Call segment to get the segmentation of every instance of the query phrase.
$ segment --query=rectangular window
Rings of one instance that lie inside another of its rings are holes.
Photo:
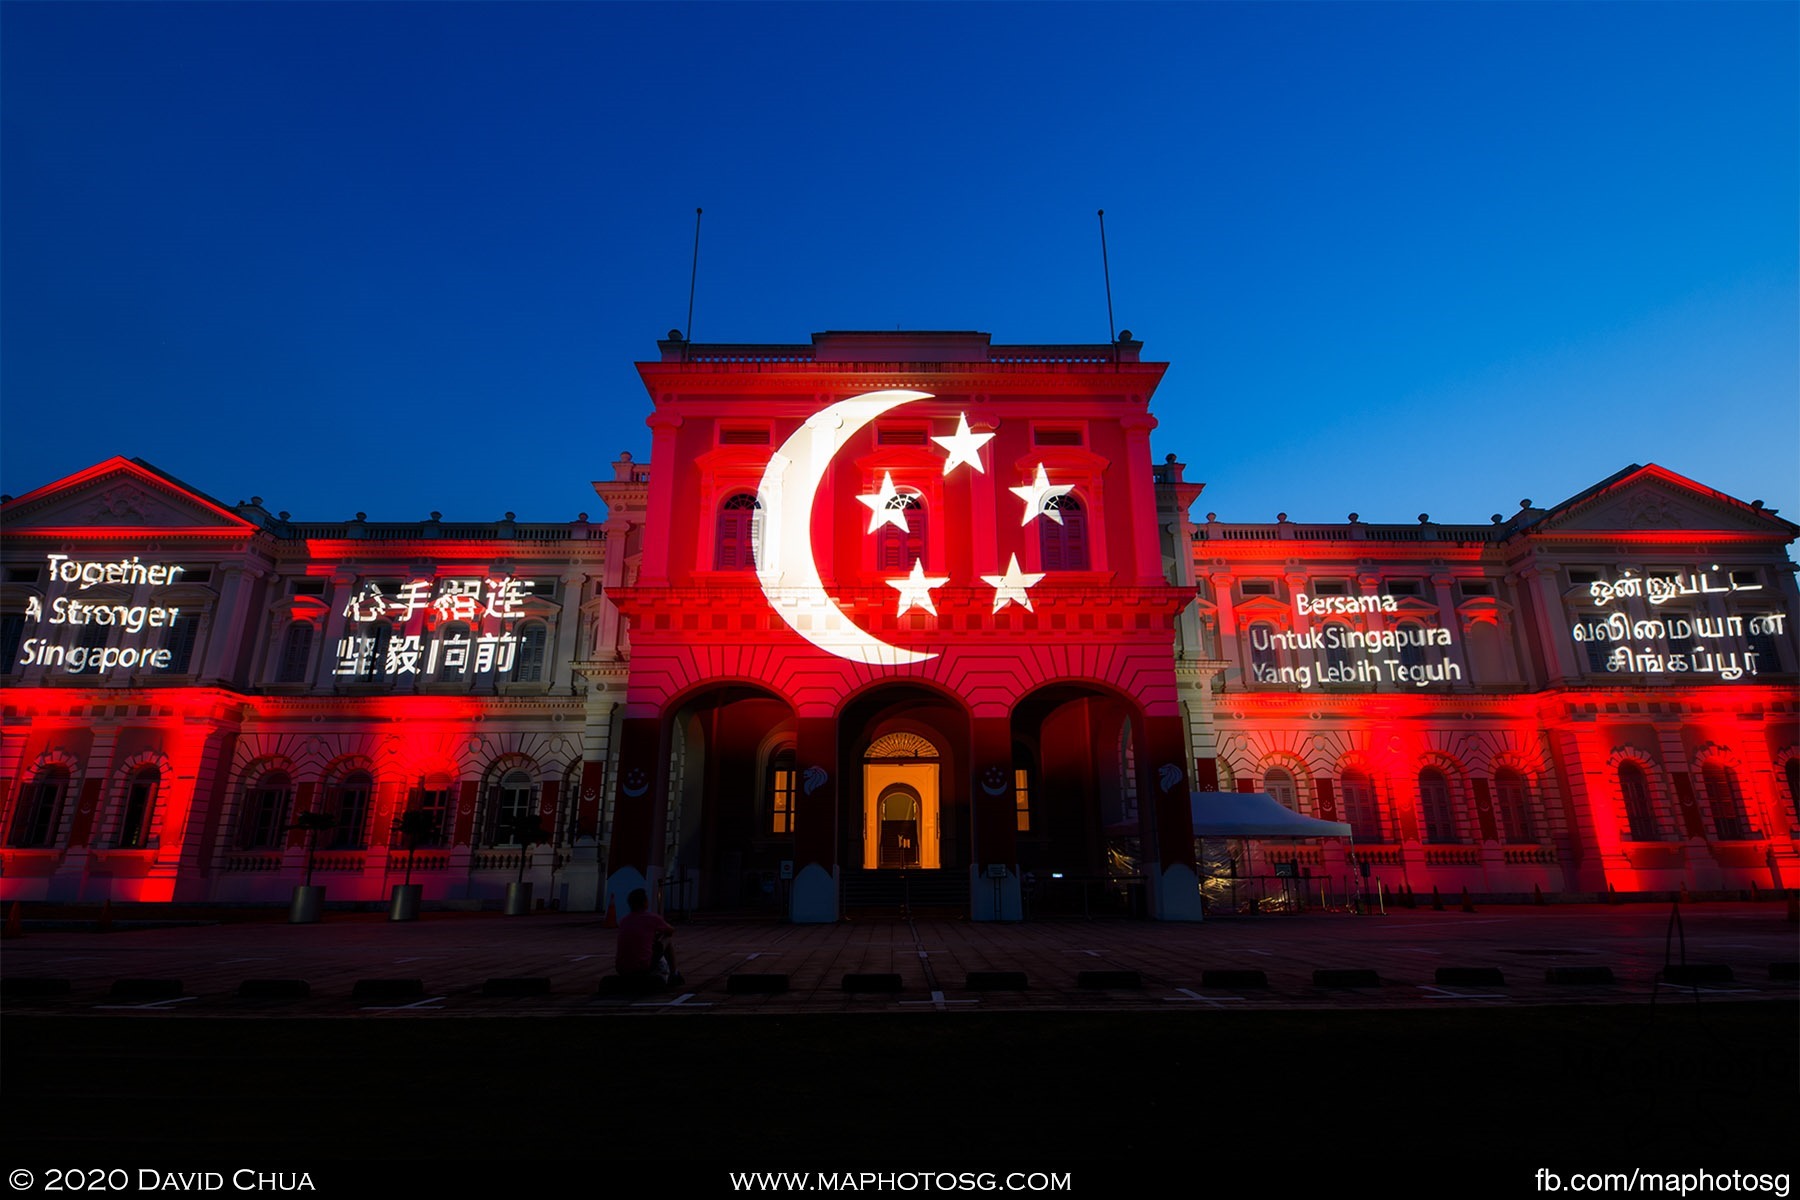
[[[926,444],[927,432],[924,428],[897,428],[883,427],[878,430],[878,444],[883,445],[912,446],[922,446]]]
[[[1461,594],[1466,597],[1482,597],[1494,595],[1494,586],[1492,580],[1482,579],[1462,579],[1459,583]]]
[[[321,578],[303,578],[294,580],[292,586],[292,594],[310,596],[324,596],[328,580]]]
[[[1030,832],[1030,816],[1029,773],[1025,768],[1016,768],[1014,774],[1016,826],[1018,832]]]
[[[41,570],[36,566],[31,567],[9,567],[6,571],[6,582],[14,584],[37,584]]]
[[[1033,431],[1033,441],[1036,446],[1080,446],[1084,444],[1083,430],[1078,427],[1035,427]]]
[[[770,441],[770,433],[767,427],[739,427],[720,429],[719,440],[720,445],[768,445]]]
[[[1758,676],[1782,670],[1777,640],[1770,631],[1774,626],[1773,613],[1747,611],[1742,615],[1746,629],[1750,631],[1746,636],[1746,650],[1755,656],[1754,668]]]
[[[0,673],[13,674],[17,671],[26,619],[23,613],[0,613],[0,657]]]
[[[1394,579],[1386,581],[1385,590],[1388,595],[1398,597],[1416,597],[1421,595],[1422,589],[1420,581],[1415,579]]]
[[[1568,573],[1571,584],[1577,586],[1585,586],[1600,581],[1602,577],[1601,572],[1594,570],[1572,570]]]
[[[1587,672],[1596,674],[1606,673],[1608,661],[1615,643],[1591,635],[1588,639],[1577,644],[1585,650]],[[1592,611],[1576,613],[1576,621],[1592,634],[1607,629],[1608,614]]]
[[[780,766],[773,770],[770,793],[771,832],[782,835],[793,834],[794,828],[795,772],[791,766]]]
[[[1348,581],[1340,579],[1322,579],[1313,581],[1312,590],[1314,595],[1329,596],[1345,596],[1349,594]]]
[[[1260,579],[1243,580],[1239,587],[1243,596],[1275,595],[1275,585],[1272,580]]]
[[[169,658],[166,666],[158,668],[158,673],[180,675],[189,673],[200,620],[199,615],[181,615],[170,629],[164,639],[163,648],[169,651]]]

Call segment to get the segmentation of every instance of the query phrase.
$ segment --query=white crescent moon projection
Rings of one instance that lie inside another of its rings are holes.
[[[808,418],[773,454],[757,491],[764,524],[756,556],[758,579],[773,611],[792,629],[815,647],[851,661],[880,666],[896,666],[928,660],[937,655],[912,651],[881,640],[856,626],[825,592],[812,549],[811,526],[818,488],[842,444],[875,418],[906,402],[930,398],[932,394],[907,390],[885,390],[842,399]]]

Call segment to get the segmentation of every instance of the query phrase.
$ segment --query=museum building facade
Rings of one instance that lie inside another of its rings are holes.
[[[1141,344],[999,345],[974,332],[835,333],[792,345],[693,345],[672,334],[639,370],[648,394],[649,464],[622,453],[595,488],[605,514],[571,521],[301,521],[253,500],[228,506],[140,461],[115,458],[0,505],[5,718],[0,726],[0,900],[282,903],[308,877],[334,902],[380,903],[402,879],[423,885],[427,903],[491,904],[518,880],[559,908],[602,911],[642,885],[665,907],[833,921],[850,908],[931,905],[990,920],[1111,906],[1165,920],[1198,919],[1220,861],[1240,881],[1301,878],[1312,897],[1372,889],[1517,898],[1781,888],[1800,872],[1793,523],[1656,466],[1631,466],[1567,501],[1474,524],[1230,523],[1190,515],[1203,487],[1150,453],[1151,400],[1167,365],[1141,360]],[[1210,793],[1245,790],[1350,829],[1350,838],[1207,843]]]

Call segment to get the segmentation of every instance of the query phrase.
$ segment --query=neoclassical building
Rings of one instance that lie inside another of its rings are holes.
[[[1142,360],[1140,344],[1000,345],[975,332],[842,333],[792,345],[699,345],[671,336],[641,365],[652,446],[647,465],[622,454],[596,489],[603,518],[568,521],[305,521],[249,501],[228,506],[138,460],[114,459],[4,502],[0,623],[6,690],[0,754],[1,900],[283,903],[309,870],[332,902],[381,902],[403,877],[424,885],[428,903],[493,903],[516,878],[561,908],[601,910],[643,885],[665,906],[829,922],[849,908],[928,902],[987,920],[1108,905],[1174,921],[1202,915],[1200,877],[1226,858],[1240,878],[1295,872],[1341,892],[1353,874],[1385,887],[1518,898],[1779,888],[1800,873],[1793,524],[1656,466],[1630,467],[1566,502],[1473,524],[1230,524],[1191,515],[1202,489],[1174,458],[1153,461],[1151,401],[1166,365]],[[1207,844],[1209,793],[1262,792],[1299,813],[1349,824],[1353,838]]]

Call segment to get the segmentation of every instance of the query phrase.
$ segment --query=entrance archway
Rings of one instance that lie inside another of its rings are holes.
[[[901,784],[893,784],[884,789],[876,803],[877,827],[878,865],[880,869],[903,869],[920,867],[922,839],[921,798],[912,788]]]
[[[941,862],[940,750],[927,738],[912,732],[896,732],[876,739],[865,753],[863,765],[863,864],[880,869],[939,869]]]

